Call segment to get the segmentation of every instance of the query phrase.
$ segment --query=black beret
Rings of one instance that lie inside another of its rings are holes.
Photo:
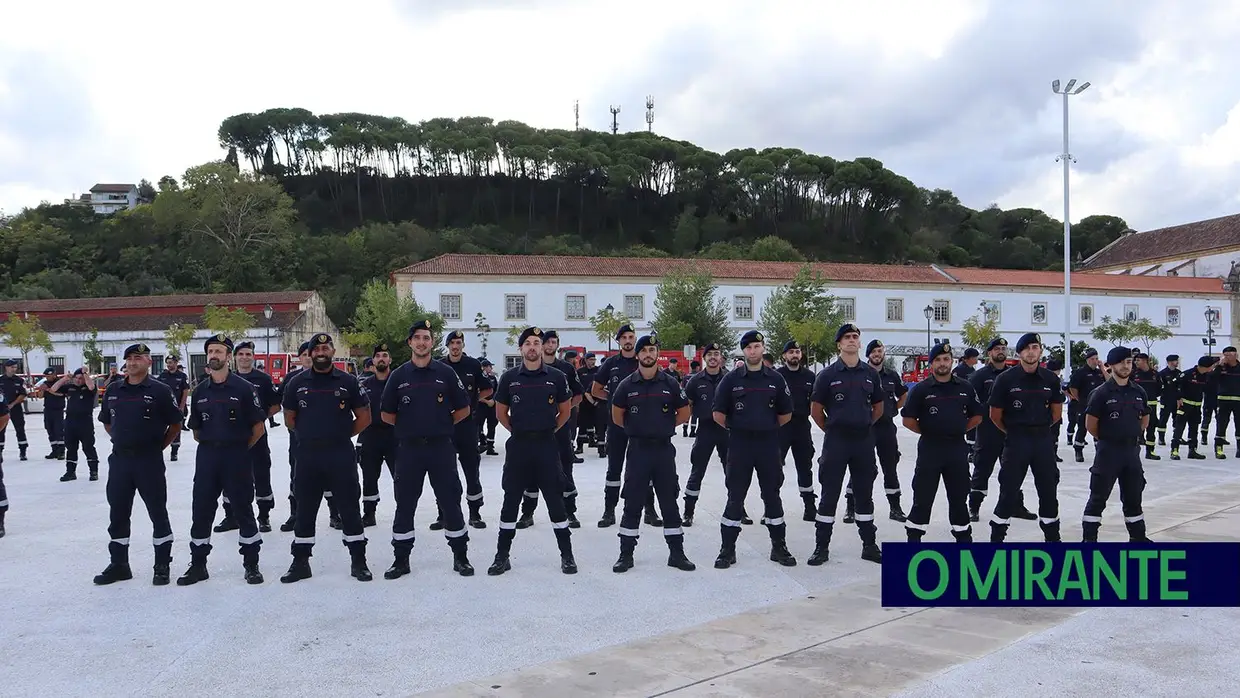
[[[386,342],[375,345],[373,348],[371,357],[373,358],[376,354],[381,353],[390,353],[389,345]]]
[[[3,367],[17,366],[18,362],[14,359],[8,359],[3,362]]]
[[[56,371],[53,367],[49,367],[45,369],[44,374],[45,376],[49,376],[56,375]]]
[[[234,351],[239,351],[245,349],[250,349],[252,352],[255,348],[255,344],[251,341],[245,341],[240,343],[235,346]]]
[[[1166,361],[1170,362],[1173,361],[1179,361],[1180,359],[1179,355],[1175,354],[1170,354],[1166,357]]]
[[[1099,352],[1094,348],[1090,347],[1084,353],[1083,358],[1087,359],[1098,356]]]
[[[867,345],[865,353],[867,357],[877,348],[886,346],[878,339],[872,339]]]
[[[702,350],[703,355],[710,352],[715,351],[721,352],[721,349],[718,344],[714,343],[708,343]]]
[[[700,368],[701,364],[702,363],[695,359],[690,362],[690,367],[693,368]]]
[[[558,340],[558,333],[554,330],[547,330],[543,332],[543,341],[545,342],[549,340],[554,339]]]
[[[543,331],[536,327],[529,327],[521,332],[518,342],[518,346],[522,346],[527,339],[531,337],[535,337],[541,340],[543,336]]]
[[[634,331],[633,327],[629,324],[621,324],[617,330],[616,335],[617,340],[624,334],[629,333],[633,333]]]
[[[1140,359],[1149,360],[1149,356],[1147,353],[1136,351],[1134,349],[1133,360]]]
[[[742,335],[740,341],[740,348],[744,349],[747,346],[752,343],[765,341],[763,334],[756,330],[750,330]]]
[[[660,346],[657,338],[651,335],[644,335],[637,340],[635,350],[639,352],[646,347],[651,346],[657,348]]]
[[[963,354],[963,358],[975,358],[979,356],[979,352],[976,348],[970,347],[965,350]]]
[[[72,375],[75,376],[83,375],[83,371],[82,368],[78,368],[76,369],[75,369]]]
[[[307,341],[302,343],[299,347],[298,354],[299,355],[307,353],[310,351],[310,342]]]
[[[566,350],[563,354],[564,359],[570,359],[575,358],[579,355],[575,350]],[[674,363],[675,359],[672,360]]]
[[[835,336],[835,340],[837,343],[843,339],[844,335],[851,333],[856,333],[860,338],[861,331],[854,323],[845,323],[838,328]]]
[[[1018,353],[1022,351],[1030,345],[1035,344],[1041,345],[1042,344],[1040,336],[1038,333],[1024,333],[1019,339],[1016,344],[1015,349]]]
[[[312,337],[309,343],[311,350],[319,346],[332,345],[332,340],[330,336],[325,333],[318,333]]]
[[[464,341],[465,337],[464,333],[458,330],[455,330],[448,333],[445,337],[445,347],[449,344],[454,340],[460,339],[460,340]]]
[[[1234,346],[1228,346],[1223,349],[1223,353],[1224,353],[1233,352],[1231,353],[1237,352],[1237,348]]]
[[[1212,366],[1214,362],[1211,356],[1203,356],[1198,359],[1197,364],[1198,367],[1208,367]]]
[[[996,337],[991,340],[987,346],[986,352],[989,352],[999,347],[1006,347],[1008,344],[1004,338],[1000,337]]]
[[[484,367],[493,365],[491,361],[487,358],[486,359],[485,357],[479,360],[480,365]]]
[[[123,353],[123,359],[127,359],[132,355],[138,354],[139,355],[150,355],[150,350],[148,346],[142,343],[138,343],[126,347]],[[175,357],[169,356],[169,360]]]
[[[945,354],[951,357],[952,350],[949,344],[945,343],[940,343],[934,345],[929,352],[928,357],[930,361],[934,361],[939,356]]]
[[[1113,366],[1124,361],[1124,360],[1133,358],[1136,350],[1128,347],[1118,346],[1112,348],[1107,355],[1107,365]]]
[[[594,353],[592,352],[587,352],[584,356],[585,359],[589,359],[596,358]]]
[[[782,353],[786,353],[791,350],[796,349],[801,349],[800,345],[793,339],[789,339],[783,346]]]
[[[1053,372],[1062,370],[1063,366],[1062,361],[1055,359],[1049,359],[1046,365],[1047,369]]]
[[[211,346],[217,344],[226,347],[230,353],[233,349],[233,341],[227,337],[217,334],[206,339],[204,343],[204,352]]]
[[[433,335],[433,331],[429,320],[423,319],[414,322],[410,327],[408,334],[408,338],[412,338],[417,331],[421,330],[425,330]]]
[[[678,363],[679,359],[676,357],[672,357],[669,359],[669,363]]]

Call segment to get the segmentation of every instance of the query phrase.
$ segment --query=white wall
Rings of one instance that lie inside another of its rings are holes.
[[[29,354],[30,363],[27,373],[41,374],[49,365],[51,359],[58,359],[71,370],[86,364],[82,351],[88,337],[87,333],[50,333],[54,348],[53,352],[34,351]],[[147,331],[131,332],[100,332],[96,343],[105,357],[115,357],[118,368],[123,362],[122,357],[124,349],[129,345],[140,342],[149,345],[153,358],[158,357],[160,361],[169,353],[164,340],[164,327]],[[256,353],[267,353],[267,336],[262,328],[256,328],[247,333],[246,339],[255,343]],[[190,357],[203,354],[202,344],[212,333],[206,330],[199,330],[189,345]],[[11,347],[0,343],[0,359],[21,359],[21,352]],[[273,331],[270,335],[271,353],[282,353],[280,333]],[[191,365],[186,357],[182,357],[182,365]],[[180,354],[182,350],[177,348],[176,353]]]
[[[1159,276],[1167,276],[1170,271],[1174,270],[1177,277],[1226,277],[1230,272],[1232,263],[1240,260],[1240,252],[1231,251],[1205,256],[1192,256],[1165,262],[1140,264],[1105,272],[1111,274],[1129,273],[1134,275]]]
[[[475,315],[481,312],[493,330],[487,337],[486,354],[492,358],[517,352],[506,343],[508,327],[533,325],[559,331],[562,344],[606,349],[607,342],[599,342],[587,320],[567,317],[567,295],[584,295],[586,317],[609,304],[622,312],[626,295],[641,296],[644,307],[640,317],[632,318],[639,334],[650,329],[658,280],[640,280],[567,278],[558,280],[435,278],[416,280],[397,275],[398,291],[411,294],[428,309],[442,312],[451,306],[446,297],[460,295],[459,319],[448,319],[447,328],[466,331],[468,352],[482,354],[482,338],[475,325]],[[948,301],[946,321],[931,321],[929,336],[959,342],[962,322],[979,313],[982,301],[998,303],[1000,333],[1013,343],[1023,332],[1038,331],[1051,346],[1062,340],[1064,321],[1063,293],[1058,289],[1019,289],[920,285],[903,287],[856,284],[853,288],[838,286],[831,290],[839,299],[853,298],[855,318],[867,338],[880,338],[885,344],[924,349],[927,342],[927,325],[923,309],[937,301]],[[1232,325],[1231,301],[1223,295],[1179,296],[1119,295],[1112,293],[1073,291],[1073,339],[1107,348],[1089,336],[1105,315],[1118,319],[1131,310],[1157,324],[1168,325],[1177,336],[1150,347],[1156,357],[1172,353],[1194,357],[1204,352],[1205,309],[1212,306],[1220,311],[1216,351],[1233,341],[1226,333]],[[776,285],[769,282],[718,280],[718,294],[732,306],[731,324],[737,334],[756,327],[761,310]],[[505,318],[505,294],[525,295],[525,318]],[[736,317],[736,296],[753,296],[752,318]],[[887,317],[888,299],[902,302],[903,319]],[[1034,322],[1035,305],[1045,309],[1044,322]]]

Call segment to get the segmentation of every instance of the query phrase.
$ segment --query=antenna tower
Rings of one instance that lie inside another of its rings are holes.
[[[573,108],[574,114],[574,130],[580,130],[580,123],[579,119],[580,115],[579,108],[579,101],[575,99]]]
[[[654,97],[649,95],[646,98],[646,121],[648,128],[648,132],[652,132],[653,124],[655,115],[654,112]]]
[[[622,108],[618,105],[611,105],[609,109],[612,116],[612,132],[615,136],[618,132],[618,115]]]

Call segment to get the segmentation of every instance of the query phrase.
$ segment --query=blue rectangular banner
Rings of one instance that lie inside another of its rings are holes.
[[[1054,543],[963,544],[953,543],[883,543],[882,603],[885,607],[1043,606],[1084,607],[1133,606],[1240,607],[1240,543]]]

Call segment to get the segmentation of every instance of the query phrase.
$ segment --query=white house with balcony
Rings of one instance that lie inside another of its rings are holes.
[[[1022,332],[1039,331],[1049,346],[1062,342],[1067,311],[1073,340],[1094,343],[1089,333],[1106,317],[1146,318],[1173,331],[1174,336],[1149,347],[1157,357],[1173,353],[1194,357],[1232,343],[1236,308],[1221,279],[1073,273],[1070,307],[1065,310],[1063,273],[912,265],[812,263],[827,281],[847,317],[862,326],[864,339],[880,338],[894,357],[924,353],[928,343],[945,338],[959,345],[962,325],[969,317],[989,313],[997,317],[1001,334],[1013,342]],[[399,293],[444,316],[447,328],[465,331],[468,352],[512,365],[520,359],[515,347],[508,344],[508,327],[534,325],[559,332],[562,345],[604,349],[587,319],[608,304],[631,319],[638,333],[650,330],[658,284],[665,273],[684,264],[713,274],[719,296],[728,302],[735,334],[756,328],[762,307],[775,289],[792,281],[802,263],[688,259],[446,254],[399,269],[390,275]]]
[[[133,184],[120,184],[98,183],[91,188],[89,194],[89,204],[95,213],[103,215],[134,208],[142,202],[137,186]],[[86,196],[81,197],[86,204]]]

